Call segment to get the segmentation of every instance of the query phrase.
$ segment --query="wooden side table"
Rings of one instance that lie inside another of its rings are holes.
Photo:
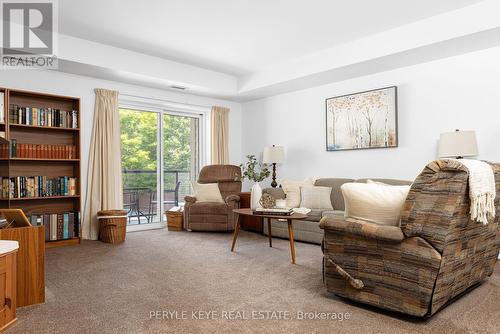
[[[240,228],[244,230],[255,232],[263,234],[263,217],[253,216],[241,216],[240,219]],[[241,192],[238,194],[240,197],[240,208],[250,208],[250,204],[251,192]]]
[[[271,219],[286,219],[288,224],[289,238],[290,245],[291,259],[292,264],[295,264],[295,252],[293,232],[293,220],[299,220],[307,218],[307,215],[298,213],[294,213],[289,216],[285,216],[268,214],[258,215],[264,217],[262,218],[267,218],[269,230],[269,247],[272,247],[271,223]],[[254,217],[256,216],[251,209],[245,208],[247,209],[236,209],[232,211],[237,214],[237,218],[233,235],[232,245],[231,248],[231,252],[234,251],[237,238],[240,227],[240,222],[243,217],[247,216]]]
[[[183,214],[184,210],[183,207],[174,207],[166,211],[167,222],[168,230],[171,231],[182,231],[183,229]]]

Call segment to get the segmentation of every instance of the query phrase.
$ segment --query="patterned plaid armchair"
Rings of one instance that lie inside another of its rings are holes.
[[[497,214],[495,220],[486,225],[470,220],[470,203],[468,189],[468,170],[459,162],[452,160],[439,160],[428,164],[412,185],[402,211],[401,227],[385,226],[350,219],[324,218],[319,226],[324,229],[323,254],[323,278],[328,291],[353,300],[383,308],[416,316],[431,316],[451,300],[491,275],[497,259],[500,240],[498,229],[500,218],[500,164],[490,164],[494,170],[496,186],[495,206]]]

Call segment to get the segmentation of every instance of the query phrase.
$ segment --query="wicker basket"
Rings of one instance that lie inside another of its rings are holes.
[[[126,232],[127,215],[127,211],[123,210],[104,210],[98,212],[97,216],[99,223],[99,237],[101,241],[114,244],[123,242],[125,240]]]
[[[183,207],[174,207],[172,208],[166,212],[168,230],[171,231],[182,231],[183,229]]]

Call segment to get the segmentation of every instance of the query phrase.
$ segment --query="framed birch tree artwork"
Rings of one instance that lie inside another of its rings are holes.
[[[325,99],[326,101],[326,147],[327,151],[349,150],[379,148],[398,147],[397,116],[397,86],[383,88]]]

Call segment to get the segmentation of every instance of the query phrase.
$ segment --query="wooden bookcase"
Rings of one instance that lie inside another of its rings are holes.
[[[70,211],[81,212],[80,188],[81,176],[80,151],[80,98],[61,96],[25,91],[4,88],[0,88],[0,93],[4,93],[4,122],[0,122],[0,131],[5,132],[5,139],[10,143],[14,139],[20,144],[71,145],[77,147],[71,159],[27,158],[12,158],[10,154],[6,157],[0,158],[0,176],[11,178],[21,176],[44,176],[51,178],[65,176],[77,178],[76,187],[76,196],[62,196],[19,198],[0,198],[0,208],[22,208],[27,216],[33,214],[57,214]],[[17,124],[11,123],[10,119],[11,105],[22,107],[51,108],[63,111],[76,111],[78,128],[55,127]],[[80,243],[81,229],[81,223],[78,237],[63,240],[47,241],[46,248]]]

